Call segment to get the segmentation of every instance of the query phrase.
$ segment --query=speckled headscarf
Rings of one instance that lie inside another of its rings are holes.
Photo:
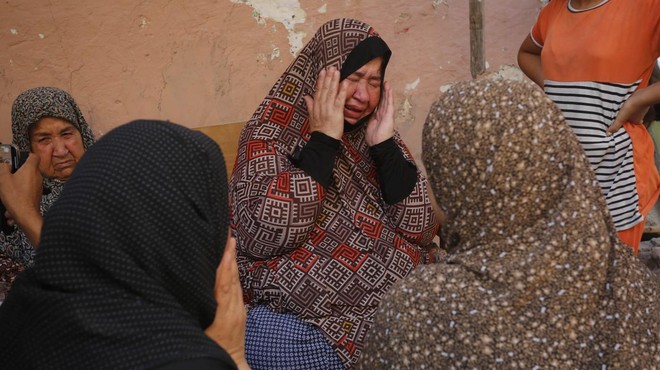
[[[382,301],[364,351],[362,368],[480,368],[562,368],[599,369],[603,368],[650,369],[660,365],[660,284],[618,238],[599,187],[579,144],[557,108],[540,90],[524,82],[482,80],[456,84],[433,105],[423,130],[423,157],[432,189],[447,215],[447,223],[443,226],[449,254],[445,263],[422,266],[392,288]]]
[[[15,100],[12,107],[12,131],[14,144],[21,150],[26,151],[30,151],[30,141],[28,133],[29,127],[44,117],[51,117],[63,119],[72,123],[80,132],[82,136],[84,148],[87,149],[94,143],[94,137],[91,129],[85,120],[79,108],[70,94],[63,90],[53,87],[37,87],[25,91],[18,96]]]
[[[92,130],[85,120],[77,104],[69,93],[56,87],[37,87],[25,91],[16,98],[12,107],[12,126],[13,142],[21,151],[30,151],[30,144],[29,131],[30,127],[44,117],[51,117],[63,119],[72,123],[81,134],[85,150],[92,146],[95,140]],[[62,182],[55,179],[44,179],[45,194],[55,193],[54,197],[50,195],[46,198],[53,200],[42,206],[42,213],[48,209],[61,190]]]
[[[30,151],[29,127],[44,117],[53,117],[70,121],[81,133],[84,147],[86,151],[95,141],[91,128],[85,120],[79,108],[69,93],[58,88],[52,87],[37,87],[25,91],[16,98],[12,107],[12,124],[13,142],[21,151]],[[16,228],[13,232],[6,234],[0,231],[0,300],[12,284],[17,274],[32,265],[35,252],[27,237],[20,229]],[[57,179],[43,178],[43,193],[40,205],[40,213],[45,214],[62,191],[63,182]]]
[[[20,275],[0,310],[0,364],[9,369],[148,369],[181,360],[204,357],[229,360],[227,354],[202,332],[215,318],[216,302],[214,296],[215,274],[225,246],[229,225],[226,172],[223,157],[216,143],[203,134],[171,123],[155,121],[137,121],[116,128],[107,134],[84,155],[59,198],[45,217],[40,250],[33,267]]]

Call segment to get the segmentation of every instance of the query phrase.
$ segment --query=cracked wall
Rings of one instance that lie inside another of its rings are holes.
[[[388,68],[387,79],[392,82],[397,108],[397,126],[414,155],[419,159],[421,147],[421,130],[429,108],[443,87],[460,80],[470,79],[469,56],[468,2],[464,0],[346,0],[340,1],[306,0],[204,0],[139,2],[118,0],[112,2],[63,0],[1,0],[0,5],[0,142],[10,142],[10,112],[12,102],[19,93],[28,88],[47,85],[61,87],[71,92],[98,136],[127,121],[138,118],[166,119],[191,127],[246,121],[294,55],[325,21],[339,17],[353,17],[366,21],[375,27],[394,51]],[[485,37],[488,74],[505,78],[521,78],[510,65],[515,65],[517,48],[531,28],[543,0],[485,0],[486,12]]]

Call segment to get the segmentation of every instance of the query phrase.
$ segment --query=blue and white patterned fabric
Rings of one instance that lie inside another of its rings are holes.
[[[342,362],[320,329],[302,320],[292,313],[277,313],[264,306],[255,306],[248,311],[246,333],[246,356],[248,363],[253,370],[267,369],[272,370],[309,370],[344,369]]]

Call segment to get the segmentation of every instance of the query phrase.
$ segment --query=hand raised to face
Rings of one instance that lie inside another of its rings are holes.
[[[394,103],[392,91],[390,83],[385,81],[382,97],[376,110],[369,120],[366,130],[366,141],[369,146],[374,146],[394,136]]]
[[[322,70],[318,76],[314,97],[308,96],[304,97],[309,114],[309,120],[310,132],[318,131],[338,140],[340,140],[343,134],[344,122],[344,114],[343,112],[346,99],[347,85],[345,82],[339,83],[340,73],[336,68],[332,67],[327,70]]]

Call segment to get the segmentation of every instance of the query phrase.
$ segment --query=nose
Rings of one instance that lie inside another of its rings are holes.
[[[358,82],[355,91],[353,94],[353,98],[361,102],[368,101],[367,81],[363,79],[359,81]]]
[[[64,140],[57,138],[56,137],[53,141],[53,156],[58,157],[63,157],[67,155],[69,151]]]

